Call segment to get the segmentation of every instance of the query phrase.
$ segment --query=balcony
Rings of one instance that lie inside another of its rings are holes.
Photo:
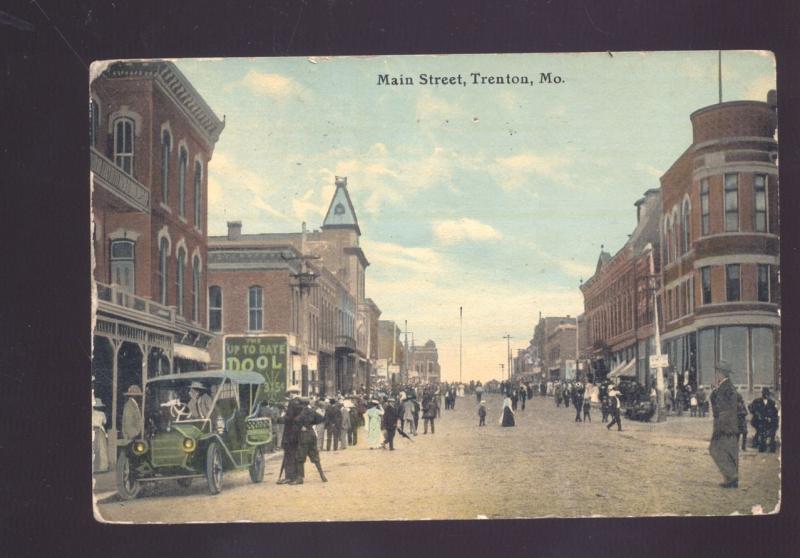
[[[353,337],[345,335],[337,335],[335,339],[335,346],[337,350],[344,350],[347,352],[355,352],[357,348],[355,339]]]
[[[138,211],[149,213],[150,209],[150,193],[148,189],[135,179],[120,169],[112,162],[95,149],[90,148],[90,169],[94,176],[94,184],[99,185],[121,203],[119,207],[123,210]]]
[[[102,301],[110,303],[114,305],[139,312],[174,323],[176,322],[176,308],[165,306],[148,299],[133,294],[116,285],[107,285],[97,281],[97,293],[98,301]]]

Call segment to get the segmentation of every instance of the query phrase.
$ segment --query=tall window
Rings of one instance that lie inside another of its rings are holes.
[[[702,300],[703,305],[712,303],[711,278],[711,267],[702,267],[701,270],[701,278]]]
[[[725,232],[739,231],[739,215],[738,192],[738,174],[725,174],[724,179],[724,196],[725,218]]]
[[[117,285],[127,292],[134,292],[135,288],[135,273],[134,242],[129,240],[116,240],[111,243],[110,258],[110,264],[111,282]]]
[[[670,264],[671,246],[671,228],[668,216],[665,221],[664,229],[665,249],[665,264]]]
[[[177,310],[178,314],[183,315],[184,311],[184,277],[186,254],[185,249],[181,247],[178,251],[176,265],[177,265],[176,272],[176,284]]]
[[[211,286],[209,289],[208,305],[209,311],[209,328],[211,331],[218,332],[222,330],[222,289],[218,286]]]
[[[263,324],[263,289],[259,286],[254,286],[249,288],[248,306],[249,320],[249,330],[254,331],[262,330]]]
[[[690,207],[689,200],[685,200],[683,205],[682,218],[682,229],[683,249],[683,253],[688,253],[690,248],[690,217],[691,211]]]
[[[710,231],[710,215],[709,192],[709,183],[708,179],[702,179],[701,182],[700,194],[701,210],[701,230],[703,235],[708,235]]]
[[[754,178],[754,229],[758,232],[768,232],[767,213],[767,194],[766,189],[767,179],[766,175],[755,175]]]
[[[99,122],[99,107],[96,101],[93,98],[90,102],[89,110],[90,116],[90,146],[96,147],[97,143],[98,136]]]
[[[165,130],[162,136],[162,195],[162,199],[165,204],[168,204],[169,188],[169,179],[171,144],[171,137],[169,132]]]
[[[116,165],[128,174],[133,175],[133,169],[134,147],[133,143],[134,133],[134,123],[131,119],[125,118],[120,118],[115,122],[114,129],[114,161]]]
[[[194,223],[198,228],[202,228],[201,223],[201,205],[202,197],[201,199],[202,187],[202,166],[199,161],[195,162],[194,175]]]
[[[725,266],[726,270],[726,297],[727,301],[740,301],[740,264],[729,264]]]
[[[185,217],[185,192],[188,157],[187,152],[185,148],[181,148],[179,158],[179,203],[178,207],[180,216]]]
[[[757,291],[758,301],[763,302],[770,302],[770,266],[767,264],[758,264],[757,269]]]
[[[193,264],[192,269],[193,273],[192,282],[192,306],[191,319],[196,322],[199,316],[199,309],[200,277],[200,260],[198,256],[193,257]]]
[[[159,265],[160,287],[160,303],[166,306],[167,300],[168,270],[167,264],[168,258],[169,244],[167,238],[162,238],[159,245]]]

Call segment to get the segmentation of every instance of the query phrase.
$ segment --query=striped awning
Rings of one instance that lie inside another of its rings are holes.
[[[632,359],[628,362],[622,362],[609,372],[607,376],[609,378],[615,378],[621,376],[626,376],[635,375],[635,373],[633,374],[635,367],[636,363],[636,359]]]

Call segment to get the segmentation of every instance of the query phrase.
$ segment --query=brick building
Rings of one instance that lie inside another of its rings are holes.
[[[658,269],[659,224],[661,217],[661,192],[656,189],[647,190],[635,204],[637,212],[637,225],[627,242],[613,256],[601,249],[594,275],[580,285],[584,299],[584,308],[586,357],[590,358],[593,375],[597,377],[624,375],[637,377],[642,384],[648,381],[648,357],[654,353],[652,307],[653,296],[648,284],[650,257],[652,251],[654,270]]]
[[[386,376],[381,378],[388,382],[392,382],[392,373],[397,374],[402,368],[405,361],[405,347],[401,338],[402,329],[394,321],[388,320],[380,320],[378,323],[378,359],[386,369],[380,373]]]
[[[429,340],[422,346],[416,346],[412,345],[409,352],[409,357],[411,368],[410,378],[416,377],[420,383],[439,383],[441,376],[441,369],[438,360],[438,350],[433,340]]]
[[[529,351],[533,365],[534,375],[538,369],[544,380],[567,379],[567,360],[575,360],[576,348],[576,319],[568,316],[562,317],[542,317],[540,312],[539,321],[535,328]]]
[[[90,89],[90,166],[91,170],[95,301],[94,351],[92,357],[95,395],[108,404],[113,462],[121,418],[123,393],[132,385],[142,386],[150,375],[205,367],[210,359],[207,348],[211,335],[207,328],[206,296],[207,228],[207,173],[214,147],[225,125],[172,62],[152,61],[148,62],[117,62],[104,66],[95,64]]]
[[[691,114],[694,141],[661,178],[663,209],[661,225],[663,269],[661,299],[664,317],[663,344],[672,366],[673,380],[683,384],[710,384],[715,361],[722,358],[733,365],[733,382],[741,388],[758,389],[762,386],[780,386],[779,344],[780,332],[779,249],[779,216],[775,103],[736,101],[710,105]]]
[[[222,336],[285,337],[290,355],[285,380],[287,386],[299,385],[303,393],[325,395],[352,391],[368,385],[371,366],[371,318],[380,312],[376,305],[365,297],[365,270],[369,263],[359,245],[360,230],[344,178],[336,177],[336,190],[320,230],[296,233],[242,234],[240,222],[230,222],[227,236],[209,238],[209,293],[221,315],[221,322],[212,324]],[[212,360],[222,362],[225,340],[219,339],[212,343]],[[301,286],[303,275],[315,286],[307,288]],[[263,321],[252,323],[251,315],[263,316]],[[308,356],[305,367],[300,361],[307,350]]]

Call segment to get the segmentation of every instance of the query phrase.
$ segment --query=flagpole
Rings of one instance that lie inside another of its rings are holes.
[[[461,306],[459,307],[460,317],[460,334],[459,357],[459,383],[463,383],[462,375],[463,357],[463,307]]]
[[[719,102],[721,105],[722,101],[722,82],[721,59],[721,49],[718,52],[718,84]]]

